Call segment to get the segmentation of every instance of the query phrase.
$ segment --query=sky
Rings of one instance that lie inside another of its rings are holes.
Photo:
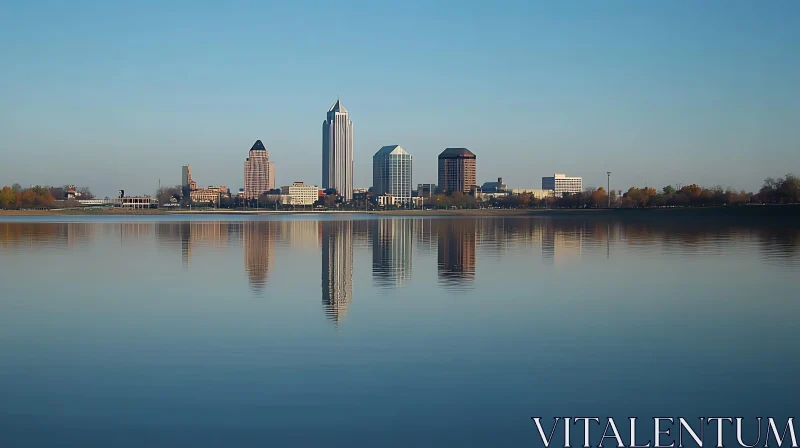
[[[610,170],[612,188],[697,184],[757,191],[764,179],[800,171],[800,2],[706,1],[424,1],[383,2],[352,0],[336,2],[203,1],[71,2],[33,1],[0,3],[0,184],[85,185],[102,197],[123,189],[130,194],[154,194],[158,185],[180,184],[182,164],[191,164],[198,185],[227,185],[233,192],[243,186],[243,163],[254,141],[261,138],[276,166],[276,187],[298,181],[321,184],[322,123],[329,107],[340,97],[354,123],[355,187],[371,186],[371,156],[383,145],[399,144],[413,155],[413,183],[436,183],[436,156],[446,147],[469,147],[477,156],[478,183],[502,178],[513,188],[541,188],[541,177],[557,172],[583,177],[585,186],[604,186]]]

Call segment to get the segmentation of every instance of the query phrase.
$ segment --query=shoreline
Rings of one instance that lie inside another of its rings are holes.
[[[355,210],[343,211],[298,210],[294,211],[252,210],[189,210],[176,211],[153,209],[127,210],[117,209],[71,209],[49,210],[0,210],[0,220],[4,217],[53,216],[158,216],[207,215],[259,215],[263,216],[280,215],[363,215],[409,217],[447,217],[466,216],[489,217],[493,216],[510,217],[560,216],[587,217],[714,217],[728,216],[743,217],[787,217],[800,216],[800,203],[790,205],[768,205],[668,208],[625,209],[620,208],[608,209],[468,209],[362,211]]]

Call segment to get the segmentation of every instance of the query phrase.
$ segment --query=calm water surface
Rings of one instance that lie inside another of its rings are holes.
[[[228,221],[205,217],[176,218],[30,218],[0,221],[0,446],[541,446],[530,416],[607,416],[796,415],[800,347],[797,343],[800,229],[784,221],[739,225],[713,221],[693,223],[582,217],[328,219],[286,216]]]

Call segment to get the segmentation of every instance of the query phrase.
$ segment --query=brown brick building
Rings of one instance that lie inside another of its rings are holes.
[[[456,191],[460,191],[466,194],[469,193],[472,186],[477,185],[476,172],[476,156],[469,150],[465,148],[446,148],[438,157],[438,187],[442,193],[450,194]]]

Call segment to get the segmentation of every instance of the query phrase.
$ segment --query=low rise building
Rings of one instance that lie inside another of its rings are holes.
[[[192,202],[201,203],[211,203],[218,204],[221,198],[228,195],[228,189],[224,186],[208,186],[210,187],[195,190],[190,192],[190,195]]]
[[[502,192],[488,193],[483,192],[479,193],[475,196],[477,200],[485,201],[488,200],[505,197],[509,195],[509,193],[507,192]]]
[[[306,185],[302,182],[294,182],[290,185],[281,187],[281,193],[284,203],[290,205],[312,205],[319,199],[320,193],[320,188],[313,185]]]
[[[390,194],[384,194],[386,195],[381,195],[376,197],[376,201],[378,206],[386,207],[387,206],[392,206],[396,205],[396,197]]]
[[[430,183],[424,183],[422,184],[418,184],[416,192],[416,197],[429,198],[436,195],[437,189],[437,185]]]
[[[158,200],[155,198],[147,196],[136,196],[132,197],[128,196],[113,199],[113,205],[116,207],[136,209],[140,209],[157,208],[158,204]]]
[[[554,190],[536,189],[513,189],[509,192],[514,195],[522,195],[520,194],[532,195],[536,199],[544,199],[554,197]]]
[[[377,205],[382,207],[391,206],[395,206],[403,208],[422,208],[425,198],[419,197],[411,197],[410,199],[402,198],[398,198],[390,194],[385,195],[381,195],[374,198]]]
[[[581,177],[573,177],[567,176],[564,174],[556,173],[551,177],[542,177],[542,190],[553,190],[556,197],[562,197],[566,194],[570,194],[581,193],[583,190]]]
[[[278,203],[281,204],[288,204],[289,199],[288,195],[284,195],[279,192],[271,192],[273,193],[268,192],[261,195],[258,199],[259,202],[256,204],[261,206]]]
[[[108,198],[103,199],[77,199],[79,206],[99,206],[112,205],[113,201]]]
[[[77,199],[81,197],[81,194],[74,185],[69,185],[66,190],[65,193],[65,199],[69,200],[72,199]]]
[[[482,193],[503,193],[508,192],[508,186],[503,183],[502,177],[499,177],[497,182],[485,182],[481,187]]]
[[[476,198],[477,199],[479,199],[483,192],[481,187],[477,185],[470,185],[468,189],[468,194]]]

